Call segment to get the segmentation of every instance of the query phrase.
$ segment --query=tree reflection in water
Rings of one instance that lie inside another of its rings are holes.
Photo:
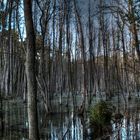
[[[92,139],[96,135],[94,130],[93,132],[91,127],[89,127],[89,123],[88,114],[82,117],[76,116],[73,112],[69,113],[59,113],[59,112],[51,115],[45,116],[42,115],[45,113],[39,113],[40,115],[40,136],[42,140],[87,140]],[[28,124],[27,119],[26,104],[13,101],[4,101],[3,108],[1,112],[3,116],[4,130],[0,132],[0,139],[3,140],[27,140],[28,134]],[[117,123],[112,122],[112,129],[113,133],[107,134],[107,138],[109,139],[118,140],[139,140],[140,138],[140,107],[139,103],[136,103],[132,102],[127,105],[127,107],[122,105],[120,105],[120,110],[121,112],[124,116],[121,122],[115,122]],[[0,129],[2,128],[1,125],[2,124],[1,115],[0,117]],[[105,139],[106,136],[101,137]]]

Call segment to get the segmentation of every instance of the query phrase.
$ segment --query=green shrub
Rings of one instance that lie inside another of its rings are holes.
[[[101,101],[99,102],[94,106],[90,109],[90,117],[91,123],[95,123],[97,125],[103,126],[109,124],[110,124],[111,119],[113,111],[112,106],[111,104],[105,102],[105,101]]]

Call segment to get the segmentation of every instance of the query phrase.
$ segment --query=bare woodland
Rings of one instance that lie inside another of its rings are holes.
[[[85,110],[86,106],[90,106],[94,97],[97,96],[106,100],[111,100],[111,98],[118,95],[123,98],[125,104],[133,96],[139,96],[140,86],[140,38],[140,2],[136,0],[89,0],[85,1],[81,0],[10,0],[1,1],[0,2],[0,86],[0,94],[1,108],[3,99],[21,99],[28,104],[29,134],[29,140],[39,140],[37,109],[38,111],[37,102],[41,102],[46,113],[53,113],[53,99],[57,99],[59,105],[63,105],[63,97],[67,98],[66,106],[68,107],[73,103],[74,110],[79,112],[81,115]],[[80,96],[80,103],[77,103],[76,96]]]

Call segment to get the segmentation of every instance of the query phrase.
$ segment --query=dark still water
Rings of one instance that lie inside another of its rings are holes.
[[[89,122],[88,113],[84,116],[78,116],[73,113],[74,112],[69,113],[63,112],[63,107],[60,109],[62,113],[58,112],[51,115],[47,116],[41,110],[39,113],[39,120],[40,134],[41,140],[95,140],[94,136],[97,132],[90,127]],[[140,140],[140,100],[134,98],[130,102],[125,105],[124,105],[123,101],[117,105],[117,101],[115,99],[111,102],[116,105],[116,110],[120,112],[124,116],[122,120],[120,121],[112,121],[111,126],[111,131],[109,131],[103,136],[96,139],[99,140],[132,140]],[[27,111],[27,105],[19,101],[15,101],[9,100],[11,101],[4,101],[2,110],[0,110],[0,140],[28,140],[28,130]]]

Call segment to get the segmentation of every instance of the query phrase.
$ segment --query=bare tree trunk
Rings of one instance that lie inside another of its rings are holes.
[[[39,140],[38,120],[37,115],[37,84],[35,75],[36,71],[35,60],[36,51],[35,44],[35,36],[33,24],[32,13],[32,0],[24,0],[24,7],[25,21],[27,36],[27,46],[26,63],[26,70],[27,80],[28,100],[28,112],[29,130],[29,140]]]
[[[86,68],[85,64],[86,60],[85,49],[84,34],[83,32],[82,23],[80,15],[78,11],[76,0],[72,1],[74,2],[74,9],[77,20],[77,28],[79,32],[80,36],[80,44],[81,58],[80,57],[81,61],[82,77],[81,83],[82,81],[82,85],[79,86],[83,86],[81,88],[83,95],[83,102],[79,111],[83,113],[85,107],[86,97],[87,92],[86,81]]]
[[[132,0],[128,0],[128,4],[129,16],[131,17],[129,23],[130,21],[130,26],[133,37],[134,43],[134,45],[136,49],[139,60],[140,62],[140,49],[139,44],[138,33],[137,28],[138,28],[136,23],[136,19],[134,10],[133,6],[134,8],[134,1]]]

